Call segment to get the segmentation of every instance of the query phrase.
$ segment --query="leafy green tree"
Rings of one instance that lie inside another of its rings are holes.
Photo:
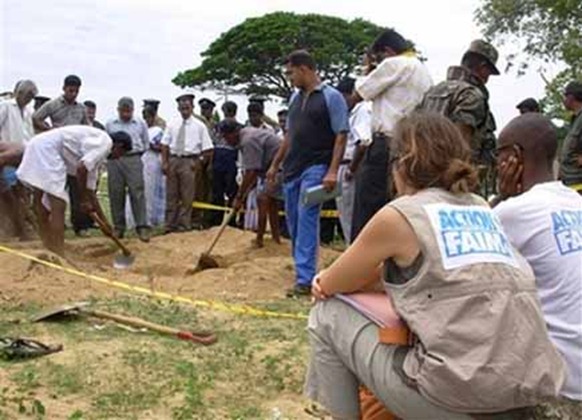
[[[518,74],[522,74],[529,69],[529,59],[539,59],[543,64],[538,70],[546,83],[546,96],[542,101],[543,110],[551,117],[565,119],[566,115],[561,104],[561,94],[566,83],[575,79],[582,80],[582,0],[483,0],[475,15],[477,23],[481,25],[487,38],[491,39],[499,45],[513,44],[518,48],[522,47],[522,51],[516,51],[508,56],[508,69],[516,65]],[[565,68],[552,80],[547,80],[543,72],[546,64],[562,63]]]
[[[221,35],[201,54],[203,59],[201,65],[195,68],[181,72],[173,79],[174,83],[182,87],[190,86],[205,89],[228,90],[248,94],[260,94],[288,99],[293,89],[284,73],[283,59],[292,51],[298,49],[307,49],[315,57],[321,77],[332,84],[351,74],[361,61],[362,54],[380,32],[382,28],[370,22],[360,19],[349,21],[340,18],[315,14],[302,15],[286,12],[277,12],[254,18],[249,18]]]

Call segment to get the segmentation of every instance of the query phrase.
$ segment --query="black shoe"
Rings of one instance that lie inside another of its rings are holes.
[[[310,296],[311,294],[311,286],[301,285],[296,285],[292,288],[287,290],[286,293],[286,297],[289,298],[296,298],[306,296]]]
[[[150,240],[150,236],[149,229],[145,228],[140,228],[142,229],[138,229],[137,232],[139,240],[145,243],[148,243]]]

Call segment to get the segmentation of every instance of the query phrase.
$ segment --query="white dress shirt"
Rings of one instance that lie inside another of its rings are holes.
[[[198,155],[205,151],[213,149],[214,146],[206,125],[192,115],[188,120],[178,119],[171,121],[168,125],[163,138],[161,144],[169,147],[171,155],[181,155],[183,156]],[[180,153],[177,149],[177,142],[181,127],[185,121],[185,134],[184,151]]]
[[[425,93],[432,85],[432,80],[425,66],[415,56],[405,54],[397,56],[390,57],[383,60],[375,70],[356,83],[356,90],[363,99],[372,101],[372,129],[374,133],[381,132],[388,136],[392,136],[396,123],[402,118],[412,112],[421,101]]]
[[[28,107],[25,107],[23,111],[18,105],[15,98],[0,102],[0,141],[3,141],[24,144],[34,136],[34,132],[32,120],[32,113]]]
[[[362,101],[355,105],[350,112],[349,121],[350,129],[348,133],[346,147],[343,160],[352,160],[355,150],[358,145],[369,146],[372,141],[371,118],[371,107],[370,103],[366,101]]]

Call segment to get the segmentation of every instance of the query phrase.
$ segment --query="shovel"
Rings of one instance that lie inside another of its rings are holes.
[[[196,266],[192,273],[196,273],[207,269],[218,268],[219,264],[210,254],[217,243],[219,239],[223,233],[226,227],[230,222],[237,212],[232,209],[229,214],[225,217],[221,225],[219,230],[213,239],[211,243],[206,252],[202,253]]]
[[[133,263],[135,259],[131,252],[111,231],[109,227],[99,216],[95,211],[90,214],[91,219],[98,225],[103,234],[111,239],[117,246],[122,252],[122,254],[116,256],[114,260],[113,267],[117,269],[126,269],[130,267]]]
[[[183,340],[205,345],[213,344],[217,339],[214,334],[205,332],[196,333],[177,329],[153,323],[139,318],[120,315],[94,309],[89,309],[89,302],[76,302],[78,303],[67,304],[40,314],[32,319],[31,322],[52,321],[59,320],[68,317],[81,315],[114,321],[120,324],[138,328],[143,328]]]

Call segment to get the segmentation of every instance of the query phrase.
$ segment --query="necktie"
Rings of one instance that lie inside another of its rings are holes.
[[[179,156],[183,156],[185,153],[185,149],[186,127],[186,122],[184,119],[180,128],[177,139],[176,146],[176,150],[175,154]]]

